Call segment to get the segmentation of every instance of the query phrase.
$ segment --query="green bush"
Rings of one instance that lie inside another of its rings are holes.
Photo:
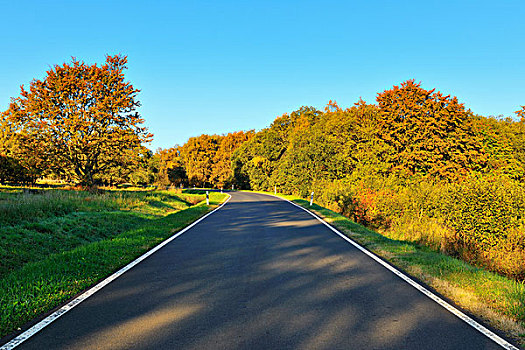
[[[22,166],[18,160],[7,156],[0,153],[0,183],[30,183],[32,180],[30,175],[26,169]]]
[[[480,175],[467,178],[463,182],[454,184],[423,178],[400,179],[393,177],[371,177],[360,179],[352,179],[348,178],[334,181],[318,180],[314,182],[315,202],[344,215],[356,222],[377,230],[382,234],[392,239],[414,242],[425,245],[435,250],[450,254],[504,275],[517,279],[525,279],[525,222],[523,215],[525,208],[525,189],[516,181],[497,175]]]
[[[470,247],[477,247],[482,250],[497,247],[503,247],[507,241],[509,232],[518,228],[523,224],[523,214],[525,207],[525,192],[522,186],[515,181],[502,176],[496,177],[488,175],[484,176],[471,177],[459,184],[451,186],[443,208],[443,215],[448,226],[455,230],[458,243]]]

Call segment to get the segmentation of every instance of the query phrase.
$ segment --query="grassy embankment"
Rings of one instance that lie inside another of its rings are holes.
[[[20,328],[27,322],[51,310],[123,266],[209,211],[225,199],[226,194],[210,193],[210,206],[206,206],[202,192],[190,191],[179,193],[169,191],[107,191],[101,194],[92,194],[85,192],[58,190],[46,190],[36,194],[25,193],[19,188],[0,187],[0,338]]]
[[[521,345],[525,345],[525,284],[471,265],[461,260],[446,255],[416,243],[399,239],[390,239],[355,222],[335,212],[315,204],[309,207],[309,201],[296,196],[288,195],[279,195],[314,212],[347,236],[373,252],[427,284],[443,295],[497,329],[501,330],[507,335]],[[273,194],[267,192],[258,193]]]

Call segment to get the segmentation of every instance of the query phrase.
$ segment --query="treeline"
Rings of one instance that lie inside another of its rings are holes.
[[[231,170],[231,159],[235,150],[255,136],[255,131],[241,131],[223,135],[203,135],[191,138],[182,146],[177,146],[167,149],[158,149],[152,160],[156,169],[156,179],[155,184],[163,186],[189,186],[204,187],[227,188],[236,183],[234,176]]]
[[[232,170],[244,188],[271,189],[275,185],[285,192],[306,195],[313,188],[324,188],[326,182],[331,183],[345,181],[354,183],[366,179],[391,177],[404,180],[416,178],[435,181],[454,182],[462,181],[471,174],[495,174],[522,181],[525,167],[525,155],[523,147],[523,122],[515,122],[511,119],[499,120],[475,115],[454,97],[445,96],[433,90],[427,91],[413,81],[409,81],[377,95],[377,104],[370,104],[360,101],[350,108],[342,109],[332,102],[322,111],[305,107],[276,119],[270,127],[261,131],[235,154]]]
[[[506,275],[521,279],[525,279],[525,106],[516,112],[519,121],[475,115],[454,97],[423,88],[412,79],[378,94],[374,105],[360,100],[346,110],[331,101],[323,111],[307,106],[279,117],[267,128],[259,131],[241,131],[223,135],[203,135],[191,138],[184,145],[152,152],[143,145],[153,138],[142,125],[144,121],[137,112],[139,91],[125,80],[126,56],[107,56],[104,65],[89,65],[77,60],[50,69],[43,80],[33,80],[0,116],[0,183],[33,183],[40,178],[60,179],[87,187],[128,183],[137,185],[186,186],[267,190],[304,196],[314,192],[315,201],[391,237],[418,242]]]
[[[275,187],[282,193],[306,196],[313,192],[316,202],[341,213],[390,237],[417,242],[521,280],[525,277],[525,177],[525,107],[516,113],[522,120],[488,118],[474,114],[454,97],[423,88],[412,80],[377,94],[376,104],[368,104],[361,100],[349,108],[343,109],[331,101],[323,111],[308,106],[277,118],[269,127],[247,137],[230,148],[231,162],[223,161],[229,157],[222,153],[218,136],[203,135],[189,140],[184,146],[164,151],[161,156],[165,163],[174,160],[175,167],[165,166],[168,180],[179,180],[177,176],[170,178],[168,174],[178,168],[177,175],[186,169],[188,182],[196,185],[221,187],[233,183],[236,188],[273,191]]]
[[[34,184],[40,179],[64,181],[88,189],[102,185],[113,186],[122,184],[167,186],[174,185],[208,187],[215,186],[226,187],[234,183],[231,167],[231,157],[234,150],[255,135],[253,131],[231,133],[227,135],[204,135],[192,138],[183,146],[158,150],[154,153],[144,146],[154,137],[142,125],[144,121],[136,110],[141,105],[137,98],[139,90],[126,80],[124,73],[127,68],[127,57],[119,55],[106,57],[106,62],[101,65],[94,64],[90,65],[76,59],[62,65],[56,65],[47,71],[44,80],[32,80],[28,90],[21,86],[20,97],[12,98],[8,109],[0,114],[0,184]]]

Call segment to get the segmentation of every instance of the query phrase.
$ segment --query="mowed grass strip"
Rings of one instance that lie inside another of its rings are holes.
[[[0,245],[8,263],[3,263],[0,278],[0,338],[18,330],[29,321],[53,309],[125,265],[203,215],[224,200],[228,195],[210,192],[210,206],[205,205],[203,194],[172,193],[163,191],[124,192],[95,195],[84,193],[37,194],[33,196],[66,196],[90,199],[87,204],[75,202],[75,210],[68,209],[52,216],[45,209],[37,218],[26,215],[19,224],[0,226],[2,241]],[[17,201],[15,197],[4,196],[2,200]],[[23,259],[15,258],[21,254]]]
[[[357,223],[335,212],[315,204],[309,206],[309,201],[296,196],[286,195],[279,195],[315,213],[350,238],[433,288],[441,294],[486,322],[495,328],[500,330],[521,345],[525,345],[525,283],[513,280],[471,265],[461,260],[430,249],[412,242],[390,239]],[[274,193],[259,192],[269,194]]]
[[[163,191],[109,191],[99,194],[76,191],[50,190],[40,191],[38,195],[19,192],[0,192],[0,230],[0,278],[27,263],[41,260],[51,254],[66,251],[81,245],[109,238],[155,218],[188,208],[204,199],[204,195],[194,194],[176,194]]]

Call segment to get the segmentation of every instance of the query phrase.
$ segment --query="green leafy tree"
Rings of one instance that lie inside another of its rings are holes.
[[[222,188],[231,185],[233,175],[232,166],[232,156],[236,149],[237,149],[244,143],[250,140],[256,133],[252,130],[247,132],[241,131],[227,134],[220,139],[219,146],[214,156],[213,163],[213,178],[218,187]]]
[[[491,117],[475,116],[473,122],[476,126],[475,129],[479,131],[484,150],[487,156],[487,166],[484,170],[484,172],[495,174],[504,175],[514,179],[522,179],[525,171],[525,159],[524,130],[522,122],[515,122],[510,118],[502,119]]]
[[[178,186],[186,184],[188,179],[185,169],[181,166],[174,166],[176,167],[169,168],[168,171],[168,176],[170,183],[176,186]]]
[[[269,128],[263,129],[251,139],[243,144],[234,154],[232,158],[232,168],[237,185],[242,188],[263,189],[269,189],[283,182],[282,176],[274,175],[274,171],[278,168],[289,146],[294,133],[298,133],[302,130],[307,130],[309,125],[314,124],[318,119],[321,112],[312,107],[301,107],[300,109],[289,114],[285,114],[275,119]]]
[[[136,165],[135,169],[128,177],[128,181],[134,185],[143,186],[153,185],[155,181],[158,170],[156,160],[152,151],[146,148],[142,153],[140,157],[140,161]]]
[[[212,187],[214,184],[213,168],[215,155],[219,147],[220,139],[221,137],[217,135],[206,135],[204,134],[198,137],[191,137],[186,144],[181,147],[181,156],[183,160],[185,169],[190,183],[188,184],[201,187]]]
[[[149,161],[152,156],[150,151],[146,148],[141,146],[134,149],[129,149],[117,155],[108,161],[108,165],[105,171],[98,174],[94,177],[94,182],[98,184],[104,184],[112,186],[120,184],[129,183],[140,186],[152,183],[153,181],[151,174],[149,174]]]
[[[183,160],[181,156],[181,146],[176,145],[174,147],[166,149],[158,148],[151,160],[151,166],[154,171],[156,175],[155,184],[162,186],[168,186],[171,184],[169,174],[170,169],[184,166],[183,165]]]
[[[358,169],[365,176],[370,176],[377,173],[385,173],[387,167],[381,163],[387,148],[377,135],[377,107],[361,101],[351,108],[343,110],[334,102],[330,101],[324,112],[317,117],[314,122],[306,127],[296,128],[291,134],[288,148],[274,175],[275,182],[286,192],[295,193],[305,195],[311,191],[314,183],[333,181],[349,177]]]
[[[25,168],[15,159],[4,154],[0,154],[0,183],[28,183],[32,182],[32,178],[27,172]]]

